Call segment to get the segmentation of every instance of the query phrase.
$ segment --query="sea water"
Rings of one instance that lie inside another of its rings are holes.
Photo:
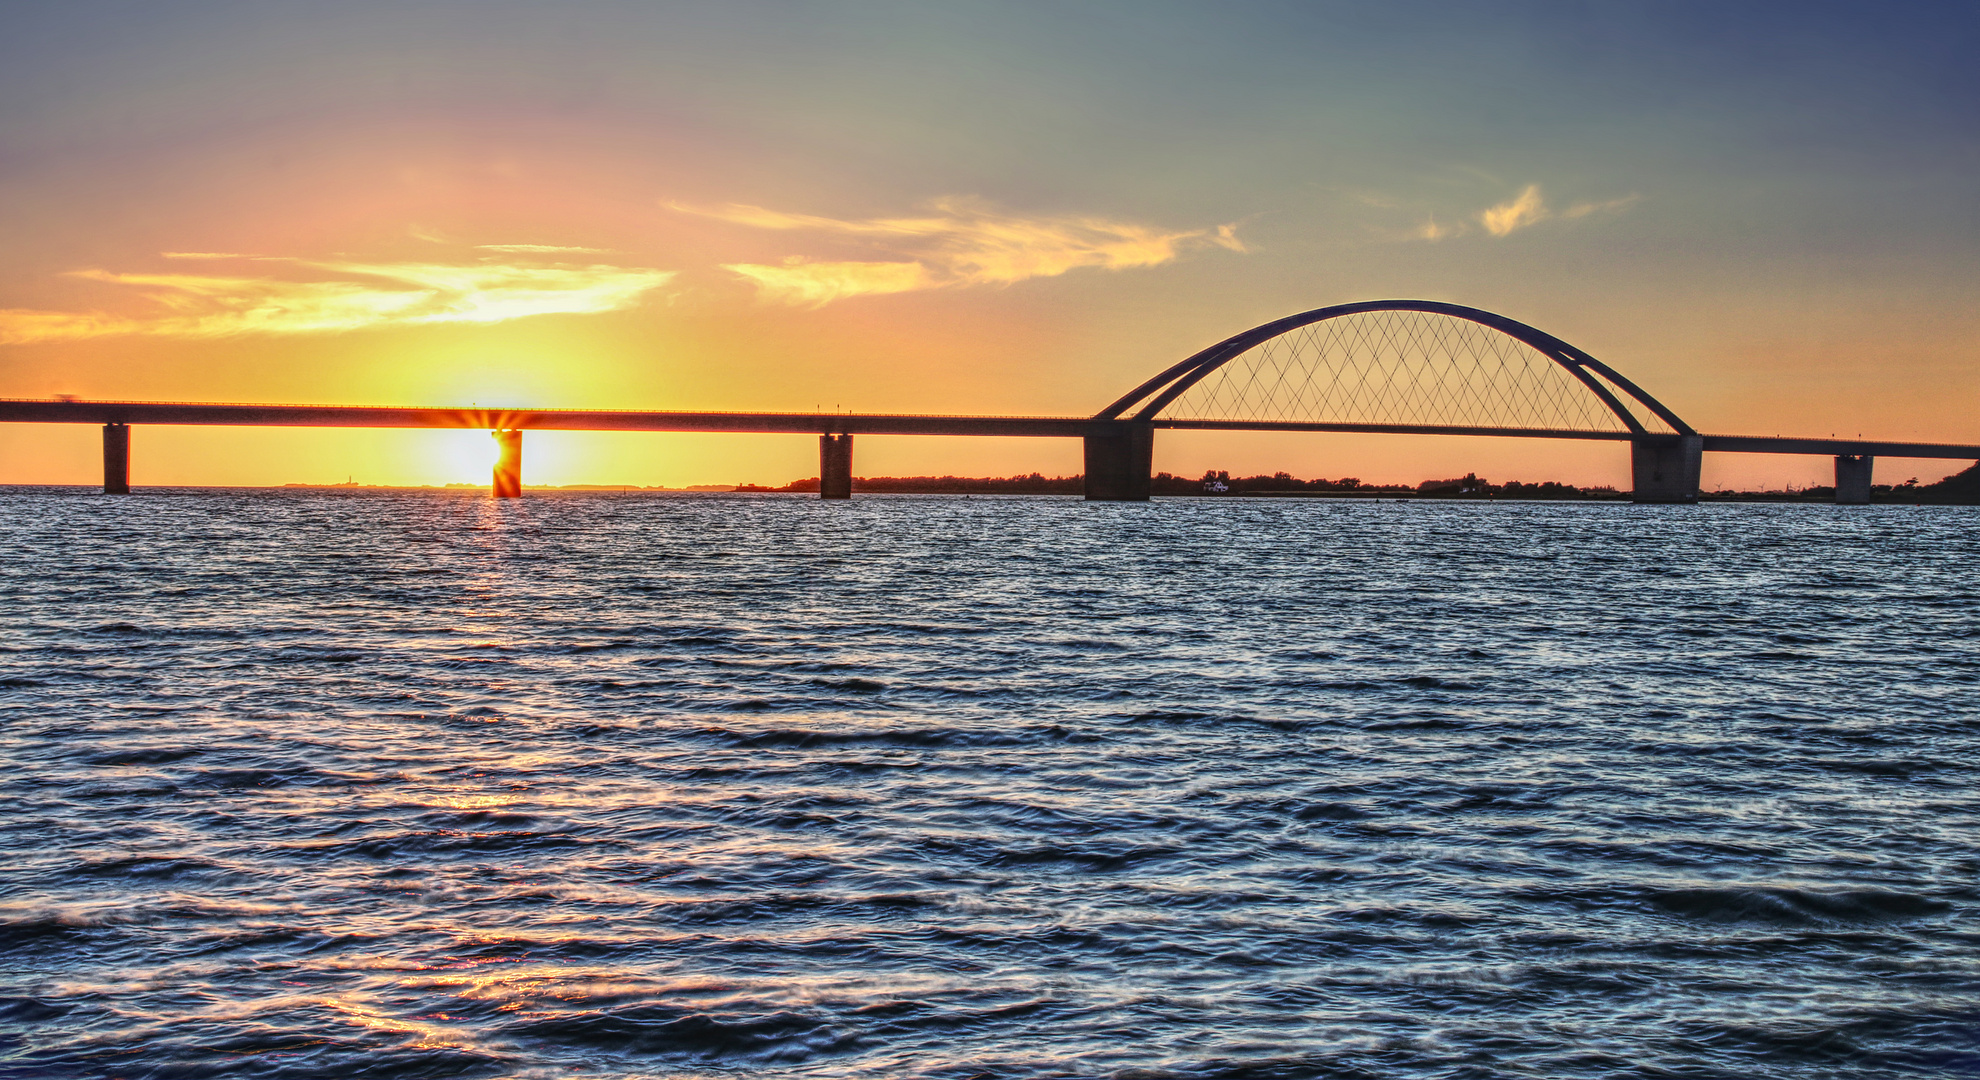
[[[1980,514],[1959,508],[1185,499],[1130,506],[1054,498],[708,496],[171,490],[124,497],[16,487],[0,501],[0,1077],[1619,1077],[1973,1076],[1980,1059]]]

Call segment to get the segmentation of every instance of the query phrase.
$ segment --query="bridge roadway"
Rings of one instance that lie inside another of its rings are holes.
[[[1639,501],[1690,501],[1696,497],[1696,465],[1690,467],[1688,498],[1659,498],[1645,475],[1645,460],[1695,458],[1702,452],[1827,455],[1837,458],[1838,501],[1867,500],[1871,462],[1876,456],[1980,460],[1980,445],[1734,435],[1655,435],[1631,432],[1495,427],[1164,419],[1124,420],[1083,417],[1020,417],[936,415],[508,409],[89,401],[66,399],[48,400],[0,399],[0,422],[103,424],[107,492],[127,491],[130,425],[200,425],[484,429],[496,432],[504,450],[494,484],[499,495],[520,493],[521,430],[647,431],[818,434],[821,438],[821,494],[828,498],[850,495],[852,434],[1083,438],[1087,449],[1088,499],[1146,498],[1148,457],[1153,430],[1292,431],[1571,439],[1632,442],[1637,462]]]

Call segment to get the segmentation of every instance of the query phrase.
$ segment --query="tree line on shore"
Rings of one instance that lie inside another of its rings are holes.
[[[1282,471],[1270,475],[1234,476],[1223,470],[1210,470],[1197,479],[1161,472],[1151,479],[1151,494],[1173,496],[1375,496],[1459,499],[1610,500],[1626,498],[1628,493],[1609,486],[1579,487],[1555,481],[1531,483],[1512,480],[1498,485],[1471,472],[1460,478],[1426,480],[1416,485],[1370,484],[1354,477],[1301,479]],[[1083,492],[1082,475],[1048,477],[1035,472],[1007,477],[914,476],[853,478],[855,493],[1077,495]],[[1872,502],[1932,505],[1980,505],[1980,461],[1970,468],[1932,484],[1919,484],[1915,478],[1899,484],[1875,485],[1871,492]],[[1796,491],[1704,492],[1706,499],[1755,500],[1825,500],[1833,497],[1833,487],[1813,487]],[[775,487],[742,484],[735,491],[771,493],[816,493],[820,479],[811,477]]]
[[[1161,472],[1150,479],[1152,495],[1283,495],[1306,494],[1419,496],[1438,498],[1520,498],[1563,499],[1616,497],[1617,491],[1609,487],[1583,489],[1557,482],[1493,484],[1470,473],[1461,478],[1426,481],[1418,485],[1370,484],[1354,477],[1301,479],[1282,471],[1271,475],[1235,476],[1224,470],[1210,470],[1197,479]],[[1049,477],[1035,473],[1006,477],[914,476],[908,477],[854,477],[853,491],[867,493],[968,494],[1082,494],[1082,475]],[[741,485],[737,492],[814,493],[820,489],[819,477],[811,477],[775,487]]]
[[[1873,502],[1927,505],[1980,505],[1980,462],[1976,462],[1973,466],[1933,483],[1920,485],[1915,477],[1897,485],[1874,485],[1871,490],[1871,498]]]

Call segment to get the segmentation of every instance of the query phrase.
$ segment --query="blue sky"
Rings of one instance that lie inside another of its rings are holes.
[[[1208,341],[1293,310],[1376,296],[1427,296],[1501,310],[1589,348],[1709,431],[1857,429],[1895,437],[1980,441],[1974,422],[1980,135],[1976,9],[1960,4],[921,4],[85,3],[0,5],[0,309],[0,394],[349,401],[487,397],[537,404],[807,409],[824,396],[851,407],[1079,413]],[[1467,464],[1593,482],[1618,463],[1503,445],[1229,439],[1175,446],[1173,462],[1365,475]],[[275,288],[343,289],[350,267],[389,269],[403,290],[473,262],[479,298],[506,287],[515,321],[278,322],[221,318]],[[691,482],[722,460],[804,473],[802,452],[725,447],[692,453],[649,439],[654,450],[570,455],[572,479]],[[1028,277],[884,245],[876,222],[910,221],[952,252],[998,229],[1043,239],[1042,269]],[[1009,471],[1054,465],[1059,449],[904,444],[891,464]],[[70,454],[0,432],[0,478],[56,477]],[[596,249],[597,281],[578,282],[531,248]],[[586,298],[557,308],[513,291],[557,272]],[[1755,458],[1735,480],[1797,479],[1810,463]],[[256,255],[258,268],[167,260],[165,252]],[[816,269],[799,292],[767,280],[791,260]],[[1127,235],[1181,237],[1158,249],[1107,248]],[[1114,240],[1064,240],[1075,223],[1097,220]],[[775,228],[721,209],[735,205],[785,216]],[[202,444],[174,450],[197,478]]]

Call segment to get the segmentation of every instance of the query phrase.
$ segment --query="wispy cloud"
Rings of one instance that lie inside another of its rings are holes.
[[[1397,209],[1403,205],[1396,197],[1385,193],[1373,191],[1347,191],[1345,196],[1364,206],[1380,209]]]
[[[140,324],[135,320],[97,312],[78,313],[16,309],[0,309],[0,344],[15,344],[60,341],[129,334],[141,332]]]
[[[1457,234],[1462,231],[1462,226],[1448,226],[1438,223],[1433,215],[1407,233],[1408,238],[1435,242]]]
[[[1538,185],[1530,184],[1513,199],[1482,211],[1479,215],[1479,221],[1490,234],[1501,237],[1544,220],[1552,216],[1544,201]]]
[[[1416,225],[1367,226],[1372,235],[1394,242],[1424,241],[1433,242],[1482,233],[1501,238],[1546,221],[1570,221],[1623,212],[1641,200],[1642,195],[1634,193],[1619,198],[1576,202],[1557,212],[1549,206],[1538,183],[1530,183],[1512,197],[1479,211],[1441,220],[1434,214],[1426,213]],[[1405,204],[1399,201],[1383,202],[1355,193],[1349,193],[1355,201],[1379,209],[1401,209]]]
[[[781,265],[749,264],[724,264],[723,268],[744,277],[756,285],[760,297],[769,302],[815,307],[851,296],[890,294],[937,287],[943,283],[928,267],[918,262],[800,262]]]
[[[1634,193],[1620,198],[1596,202],[1577,202],[1563,212],[1562,217],[1569,219],[1579,219],[1590,215],[1620,212],[1640,201],[1642,195]]]
[[[1557,215],[1546,205],[1538,184],[1530,184],[1514,198],[1481,212],[1477,219],[1491,235],[1500,237],[1557,216],[1567,220],[1575,220],[1597,215],[1621,212],[1641,200],[1640,193],[1607,200],[1576,202]]]
[[[590,247],[535,244],[485,244],[477,246],[477,250],[494,251],[508,253],[541,254],[573,253],[586,254],[610,254],[610,249]]]
[[[128,274],[99,270],[74,271],[69,277],[137,289],[156,309],[138,316],[93,312],[0,310],[0,343],[29,343],[124,335],[207,338],[254,334],[314,334],[383,327],[453,323],[490,323],[545,314],[591,314],[627,309],[675,277],[673,271],[609,266],[525,265],[487,261],[469,264],[332,262],[268,258],[312,273],[311,279],[193,274]]]
[[[681,211],[761,229],[818,232],[865,239],[887,250],[894,258],[865,262],[788,262],[784,264],[727,264],[723,267],[755,283],[765,301],[816,306],[846,297],[979,284],[1005,285],[1032,278],[1057,276],[1078,268],[1124,269],[1153,266],[1173,261],[1190,247],[1211,246],[1246,251],[1233,223],[1211,229],[1173,230],[1089,216],[1024,217],[1002,213],[976,201],[953,198],[935,201],[926,216],[846,220],[736,204],[705,208],[669,204]]]

